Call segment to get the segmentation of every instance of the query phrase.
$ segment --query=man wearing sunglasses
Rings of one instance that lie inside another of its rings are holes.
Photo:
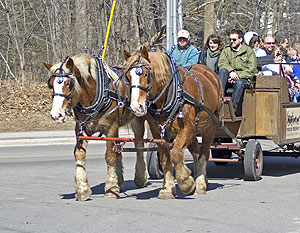
[[[275,43],[275,38],[269,35],[265,37],[264,42],[264,46],[263,50],[266,52],[266,56],[258,57],[257,59],[258,67],[257,67],[259,71],[263,70],[264,69],[264,65],[258,63],[273,63],[274,61],[275,55],[274,57],[273,51],[276,44]]]
[[[224,48],[220,55],[219,62],[218,66],[220,71],[219,75],[223,90],[224,95],[227,88],[233,86],[232,100],[234,111],[236,112],[238,104],[243,94],[245,87],[249,80],[252,80],[256,72],[256,68],[257,66],[255,54],[252,48],[244,44],[243,39],[243,32],[238,29],[233,29],[230,34],[229,40],[231,44]]]
[[[271,36],[266,36],[264,40],[264,50],[266,51],[267,55],[272,55],[274,49],[275,43],[275,39]]]
[[[191,66],[198,63],[199,51],[197,48],[190,43],[190,35],[188,31],[186,30],[180,30],[178,33],[178,44],[173,46],[172,48],[167,51],[168,54],[173,57],[177,65],[182,66]]]

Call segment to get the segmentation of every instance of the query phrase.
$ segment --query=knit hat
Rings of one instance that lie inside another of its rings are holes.
[[[252,40],[253,35],[259,35],[255,32],[253,31],[249,31],[245,33],[244,36],[244,42],[248,45],[249,45],[251,38]]]
[[[178,37],[176,38],[185,38],[189,40],[190,38],[190,33],[186,30],[180,30],[178,33]]]

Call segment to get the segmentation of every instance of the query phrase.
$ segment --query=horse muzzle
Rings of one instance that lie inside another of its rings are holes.
[[[65,113],[53,113],[51,110],[50,114],[51,118],[55,121],[60,123],[64,123],[66,119],[66,117],[67,117]]]
[[[132,103],[131,106],[130,106],[132,110],[137,117],[142,117],[146,115],[147,113],[147,108],[145,104],[138,103],[138,104],[133,105]]]

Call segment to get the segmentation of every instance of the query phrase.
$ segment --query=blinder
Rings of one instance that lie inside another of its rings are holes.
[[[63,65],[67,60],[70,57],[66,57],[64,61],[60,66],[59,68],[54,71],[54,72],[48,80],[48,87],[49,89],[53,89],[53,85],[51,83],[51,79],[57,77],[57,81],[60,85],[64,80],[64,76],[65,77],[69,79],[69,83],[68,86],[70,90],[70,92],[68,95],[60,93],[53,93],[52,97],[56,96],[60,96],[65,98],[69,100],[69,102],[72,97],[72,96],[75,86],[75,79],[71,78],[70,75],[75,75],[75,72],[71,71],[73,72],[66,73],[63,69]],[[55,72],[59,71],[58,72],[58,73]]]
[[[146,88],[142,86],[138,85],[134,85],[130,87],[132,88],[138,88],[148,93],[149,91],[150,93],[151,87],[151,69],[148,69],[147,67],[148,72],[147,73],[147,84],[148,84]],[[130,66],[126,72],[126,73],[131,69],[136,68],[136,73],[139,77],[140,76],[144,73],[143,72],[142,68],[146,66],[148,66],[148,64],[139,63],[131,66]],[[129,83],[130,83],[130,81],[127,76],[126,74],[125,76],[126,78]]]

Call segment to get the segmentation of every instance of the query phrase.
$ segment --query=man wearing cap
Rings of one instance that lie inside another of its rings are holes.
[[[218,65],[220,70],[219,76],[223,89],[224,95],[226,89],[229,85],[233,86],[232,100],[234,111],[236,112],[238,104],[243,94],[244,89],[248,81],[252,79],[256,72],[256,58],[253,49],[243,43],[243,32],[237,29],[233,29],[230,34],[229,41],[230,39],[230,45],[225,47],[221,52]]]
[[[186,30],[180,30],[178,33],[178,44],[173,46],[172,47],[171,49],[167,50],[168,54],[173,57],[177,65],[182,66],[191,66],[198,63],[199,52],[197,48],[190,43],[190,35],[188,31]]]

